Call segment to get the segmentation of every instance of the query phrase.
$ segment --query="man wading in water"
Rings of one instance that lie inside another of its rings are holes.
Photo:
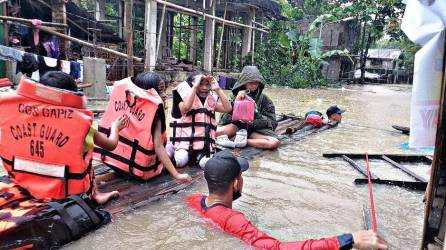
[[[315,240],[311,239],[297,242],[281,242],[256,228],[242,213],[232,209],[232,205],[233,201],[241,196],[243,185],[243,180],[242,173],[248,169],[249,165],[246,159],[234,157],[228,149],[215,154],[206,164],[204,173],[208,186],[209,192],[209,196],[198,194],[189,196],[187,199],[190,207],[195,210],[202,216],[210,219],[226,232],[232,234],[257,249],[280,249],[315,250],[343,250],[355,248],[359,250],[372,249],[387,249],[387,246],[378,238],[377,234],[372,231],[359,231],[352,234],[345,234],[334,237]]]

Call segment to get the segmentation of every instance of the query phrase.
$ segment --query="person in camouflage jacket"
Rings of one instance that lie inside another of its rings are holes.
[[[248,138],[247,143],[248,146],[265,149],[276,149],[281,145],[277,135],[274,131],[278,124],[276,120],[275,106],[269,97],[262,93],[266,83],[263,77],[256,66],[245,66],[242,71],[239,79],[235,84],[232,90],[231,104],[233,105],[235,100],[244,98],[245,94],[254,99],[256,104],[256,108],[254,116],[254,121],[250,123],[243,123],[239,121],[232,121],[232,112],[223,114],[220,119],[219,126],[217,129],[217,136],[226,135],[229,137],[233,137],[240,129],[246,129]]]

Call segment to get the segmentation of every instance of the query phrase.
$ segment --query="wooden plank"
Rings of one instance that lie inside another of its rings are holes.
[[[360,173],[366,177],[368,176],[366,170],[361,167],[355,162],[352,159],[345,155],[342,155],[342,158],[346,161],[353,167],[360,172]],[[371,178],[376,179],[380,179],[377,176],[370,172]]]
[[[132,61],[133,53],[133,0],[129,0],[125,1],[125,10],[124,8],[126,20],[124,29],[126,30],[127,48],[127,75],[129,76],[133,76],[134,74],[133,59]]]
[[[422,191],[426,190],[427,184],[426,182],[410,181],[391,180],[381,179],[377,179],[373,178],[372,180],[371,178],[372,183],[377,184],[382,184],[396,186],[416,190],[422,190]],[[365,178],[358,178],[354,180],[355,185],[356,184],[367,184],[369,179]]]
[[[401,170],[407,174],[414,178],[418,181],[422,182],[426,182],[428,181],[424,178],[418,175],[412,171],[398,163],[394,161],[385,155],[383,155],[382,158],[384,160],[392,165],[397,168]]]
[[[425,162],[430,164],[431,162],[428,156],[421,154],[387,154],[382,154],[369,154],[369,159],[382,159],[382,155],[385,155],[391,159],[398,162]],[[323,156],[327,158],[331,158],[342,157],[342,155],[345,155],[353,159],[361,159],[365,158],[365,154],[359,153],[355,153],[340,152],[336,153],[323,153]]]

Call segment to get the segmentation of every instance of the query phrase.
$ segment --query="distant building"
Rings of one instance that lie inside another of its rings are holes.
[[[354,20],[351,20],[343,22],[323,24],[321,36],[322,44],[322,51],[337,50],[342,50],[347,49],[348,51],[352,51],[356,43],[359,38],[360,30],[359,24]],[[327,79],[333,80],[352,79],[354,71],[354,66],[348,57],[342,56],[333,56],[324,60],[330,64],[323,66],[322,71],[323,76]],[[316,17],[304,19],[298,21],[298,27],[299,33],[304,33],[308,31],[309,25],[313,22]],[[313,37],[319,38],[319,29],[314,33]]]
[[[374,82],[381,83],[391,83],[406,82],[410,82],[409,78],[410,74],[404,69],[400,66],[403,60],[402,55],[402,51],[399,49],[395,49],[377,48],[375,49],[369,49],[368,51],[366,63],[365,68],[368,76],[374,76],[372,77],[365,77]],[[355,78],[360,78],[360,72],[358,69],[355,74]],[[357,69],[361,66],[357,65]]]

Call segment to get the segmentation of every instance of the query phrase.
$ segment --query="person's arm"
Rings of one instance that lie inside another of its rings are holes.
[[[259,112],[255,112],[254,120],[251,125],[254,129],[263,129],[265,128],[273,130],[277,127],[278,123],[277,124],[276,118],[275,107],[273,103],[269,98],[265,96],[263,99],[263,102],[261,106],[262,108]]]
[[[167,153],[163,143],[161,129],[161,122],[158,120],[156,125],[154,134],[153,136],[155,153],[161,162],[164,166],[174,178],[178,180],[183,182],[187,182],[192,181],[192,178],[187,174],[181,174],[176,170]]]
[[[258,228],[251,224],[242,213],[234,211],[232,215],[223,225],[220,225],[225,232],[233,234],[248,244],[258,249],[285,250],[291,249],[308,250],[345,250],[354,248],[359,250],[372,249],[377,249],[384,250],[388,248],[385,243],[381,241],[377,234],[370,230],[368,231],[361,231],[351,234],[345,234],[329,238],[313,239],[291,242],[282,242],[259,230]]]
[[[199,75],[195,77],[192,84],[194,84],[193,85],[189,94],[184,100],[184,101],[179,103],[178,105],[182,115],[186,114],[187,112],[191,110],[197,91],[198,86],[199,86],[201,81],[202,75]]]
[[[110,134],[108,138],[102,133],[96,131],[93,138],[95,144],[104,149],[109,150],[107,151],[112,151],[117,147],[119,139],[119,131],[121,131],[124,127],[124,123],[125,117],[121,116],[112,123]]]
[[[217,103],[215,110],[215,111],[223,113],[228,113],[232,111],[232,106],[229,100],[220,87],[214,77],[212,84],[212,90],[215,91],[221,100],[221,103]]]
[[[259,230],[258,228],[251,224],[242,213],[236,212],[222,225],[224,231],[235,235],[246,243],[257,249],[285,250],[289,249],[310,250],[339,250],[341,246],[340,245],[337,237],[334,237],[316,240],[311,239],[297,242],[282,242]]]

